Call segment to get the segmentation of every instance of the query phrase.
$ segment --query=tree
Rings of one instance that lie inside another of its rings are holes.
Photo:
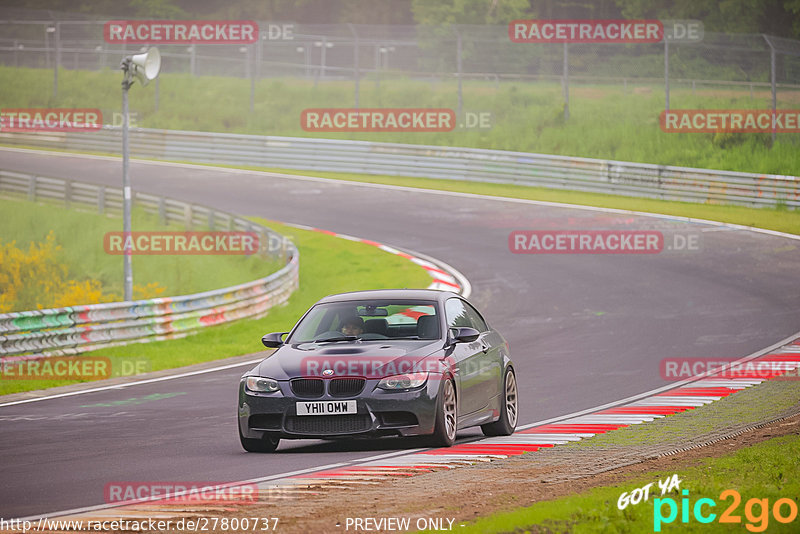
[[[419,24],[431,26],[437,26],[457,24],[486,24],[505,25],[512,20],[522,18],[530,18],[532,12],[530,8],[529,0],[441,0],[433,2],[426,0],[413,0],[412,9],[415,21]]]

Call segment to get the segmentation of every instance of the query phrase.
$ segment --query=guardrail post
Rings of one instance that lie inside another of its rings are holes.
[[[158,213],[159,223],[162,225],[168,225],[168,221],[166,215],[166,202],[164,197],[159,197],[158,202]]]
[[[209,231],[214,231],[215,229],[215,213],[213,209],[209,208],[208,213],[208,225]]]
[[[187,230],[192,230],[193,220],[193,208],[191,204],[187,204],[184,209],[185,225]]]
[[[105,194],[106,192],[105,187],[99,187],[98,190],[97,202],[98,204],[98,213],[102,215],[105,211]]]
[[[28,195],[28,200],[32,202],[36,202],[36,197],[37,177],[32,175],[29,182]]]
[[[64,203],[66,208],[69,208],[71,203],[72,190],[71,183],[70,181],[65,181],[64,188]]]

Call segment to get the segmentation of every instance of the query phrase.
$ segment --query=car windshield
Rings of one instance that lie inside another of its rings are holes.
[[[324,343],[402,339],[440,339],[439,317],[436,303],[431,301],[403,300],[391,300],[359,300],[319,304],[313,307],[297,326],[294,332],[287,342],[293,344],[313,342]]]

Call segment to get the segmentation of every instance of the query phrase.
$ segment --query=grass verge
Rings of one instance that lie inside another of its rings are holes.
[[[687,522],[682,522],[682,494],[675,489],[661,497],[656,481],[670,478],[675,472],[663,471],[634,478],[624,484],[601,487],[557,500],[540,502],[530,506],[480,519],[459,529],[461,533],[536,532],[655,532],[655,513],[658,509],[665,517],[669,515],[669,504],[663,504],[657,508],[655,498],[674,499],[679,512],[671,524],[658,525],[661,532],[694,532],[725,531],[742,532],[745,527],[752,532],[759,532],[766,528],[771,532],[796,532],[800,521],[797,517],[790,523],[782,524],[775,520],[771,510],[778,499],[787,498],[797,506],[797,496],[800,492],[800,480],[796,475],[800,470],[800,435],[789,435],[769,440],[717,458],[708,459],[679,473],[681,490],[688,490]],[[629,505],[623,510],[618,509],[617,502],[623,492],[629,492],[652,482],[650,499],[637,505]],[[721,498],[719,494],[728,489],[734,489],[741,495],[741,501],[731,514],[740,518],[741,523],[721,524],[719,520],[722,512],[732,505],[732,497]],[[703,515],[714,513],[717,517],[709,524],[700,523],[693,515],[695,505],[700,498],[708,498],[716,502],[716,507],[702,506]],[[764,510],[760,504],[748,505],[749,499],[768,499],[768,510]],[[789,505],[783,505],[781,514],[789,516]]]
[[[102,241],[106,232],[120,232],[123,228],[121,218],[101,215],[91,211],[69,209],[57,204],[0,198],[0,240],[4,242],[14,241],[19,249],[27,251],[31,242],[44,242],[52,230],[56,245],[62,248],[57,253],[57,258],[67,269],[66,278],[72,280],[94,279],[101,282],[104,294],[113,294],[120,298],[122,294],[123,256],[106,254]],[[248,282],[268,275],[280,269],[280,263],[262,257],[234,255],[137,255],[132,258],[135,285],[155,283],[166,290],[161,296],[190,294]],[[135,209],[132,215],[133,227],[138,231],[181,231],[182,227],[160,225],[157,216]],[[13,311],[32,309],[36,307],[36,303],[20,303],[25,305]]]
[[[159,77],[158,110],[154,85],[130,93],[130,107],[138,127],[304,137],[322,137],[417,144],[487,148],[749,172],[800,175],[800,159],[796,158],[800,134],[780,132],[773,147],[768,134],[664,133],[659,126],[659,114],[664,107],[663,87],[659,84],[632,82],[628,88],[619,85],[570,83],[570,120],[563,119],[563,98],[560,83],[513,81],[495,83],[463,79],[463,112],[488,114],[492,119],[490,128],[468,128],[465,117],[457,117],[455,130],[445,132],[327,133],[303,131],[299,121],[302,110],[313,108],[342,108],[354,105],[354,84],[350,81],[280,77],[256,80],[253,107],[250,111],[250,81],[242,78],[211,76],[194,77],[187,73],[164,73]],[[52,70],[0,66],[0,84],[3,88],[4,106],[11,108],[69,107],[101,109],[108,123],[119,110],[119,93],[109,89],[119,86],[119,70],[86,71],[63,69],[59,72],[58,98],[52,98]],[[390,108],[395,107],[460,109],[457,80],[413,80],[386,72],[378,79],[365,80],[360,84],[359,101],[362,108]],[[750,93],[747,88],[706,88],[694,90],[675,84],[670,93],[672,109],[770,109],[770,91],[760,90]],[[778,108],[792,109],[800,99],[798,91],[782,90],[778,94]]]
[[[257,222],[264,224],[293,239],[300,252],[300,286],[290,298],[288,304],[272,309],[264,318],[243,320],[204,329],[186,338],[143,344],[135,344],[92,351],[85,354],[110,357],[114,369],[114,362],[144,363],[147,371],[168,369],[265,350],[259,340],[267,332],[289,330],[310,305],[325,295],[354,290],[406,287],[411,288],[425,288],[432,281],[426,271],[412,262],[369,245],[333,237],[317,232],[302,230],[261,219],[253,218]],[[71,384],[78,381],[0,380],[0,395]]]

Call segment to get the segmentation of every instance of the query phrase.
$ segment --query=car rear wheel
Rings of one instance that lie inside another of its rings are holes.
[[[434,432],[430,439],[431,445],[439,447],[449,447],[454,444],[457,430],[457,409],[456,394],[452,379],[445,378],[439,395],[437,409]]]
[[[505,375],[504,386],[504,394],[500,412],[500,417],[497,421],[480,426],[485,436],[500,436],[513,434],[517,424],[518,412],[518,405],[517,386],[515,376],[513,369],[508,368]]]
[[[265,436],[264,438],[260,439],[245,438],[242,434],[239,428],[239,434],[241,445],[247,452],[264,453],[274,452],[277,448],[281,439],[277,437]]]

